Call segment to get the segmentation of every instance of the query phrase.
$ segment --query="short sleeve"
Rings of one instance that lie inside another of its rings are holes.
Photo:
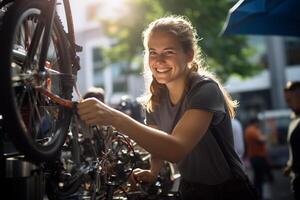
[[[215,125],[221,122],[224,118],[226,113],[225,108],[224,98],[222,93],[217,83],[210,81],[212,82],[199,83],[193,87],[188,95],[188,102],[187,109],[200,109],[215,113],[214,114],[212,123]]]

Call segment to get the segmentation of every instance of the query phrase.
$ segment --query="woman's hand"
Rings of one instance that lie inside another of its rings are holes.
[[[112,125],[112,123],[116,114],[115,110],[95,98],[87,98],[80,102],[77,107],[78,110],[77,110],[80,117],[86,124],[91,125]]]
[[[151,184],[155,182],[157,178],[158,177],[149,170],[142,169],[138,168],[137,168],[135,169],[134,169],[129,179],[129,182],[133,188],[137,188],[135,187],[139,184]]]

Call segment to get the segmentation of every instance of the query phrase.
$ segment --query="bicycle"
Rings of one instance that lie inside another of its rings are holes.
[[[72,119],[70,131],[60,154],[59,158],[52,162],[47,162],[46,168],[43,170],[46,175],[46,193],[49,200],[62,199],[72,199],[111,200],[116,198],[117,194],[117,190],[129,177],[135,165],[135,153],[130,140],[120,133],[115,131],[110,126],[96,127],[87,127],[79,119],[75,113]]]
[[[0,83],[2,90],[1,96],[0,113],[4,130],[9,136],[17,149],[33,162],[49,161],[55,159],[65,141],[70,123],[72,112],[72,98],[73,88],[76,82],[77,72],[80,68],[79,63],[79,57],[75,54],[83,49],[75,43],[74,30],[70,5],[69,0],[62,0],[64,4],[60,4],[55,0],[4,0],[0,2],[0,53],[1,57],[0,62]],[[67,24],[67,33],[64,29],[64,27],[56,11],[58,5],[63,6]],[[58,102],[60,98],[65,100],[62,102]]]

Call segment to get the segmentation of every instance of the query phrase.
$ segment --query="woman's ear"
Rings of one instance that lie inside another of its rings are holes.
[[[189,50],[186,54],[186,59],[188,60],[186,60],[188,63],[193,61],[194,55],[194,50]]]

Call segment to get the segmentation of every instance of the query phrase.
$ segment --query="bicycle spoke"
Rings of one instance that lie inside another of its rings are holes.
[[[28,49],[30,42],[29,40],[31,35],[29,27],[29,21],[25,21],[23,25],[24,28],[20,30],[23,30],[24,34],[22,41],[23,41],[23,47],[25,47],[25,49]]]
[[[21,108],[23,104],[25,97],[25,95],[26,93],[24,89],[21,93],[17,93],[17,105]]]
[[[33,91],[29,91],[28,94],[29,105],[31,114],[30,119],[31,119],[30,124],[31,125],[33,125],[32,135],[33,137],[31,138],[35,138],[37,134],[37,125],[38,127],[41,123],[41,116],[38,106],[37,108],[37,103],[35,95],[34,96]]]

